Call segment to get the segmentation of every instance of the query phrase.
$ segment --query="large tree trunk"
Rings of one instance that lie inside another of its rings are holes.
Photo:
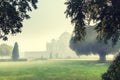
[[[99,62],[106,62],[106,54],[99,54]]]

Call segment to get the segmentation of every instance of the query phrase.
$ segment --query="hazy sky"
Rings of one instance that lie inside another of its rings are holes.
[[[64,2],[67,0],[39,0],[38,7],[38,9],[33,11],[31,14],[30,12],[31,18],[32,19],[26,20],[23,22],[24,27],[22,29],[22,33],[20,34],[15,35],[17,36],[11,36],[11,35],[7,38],[9,38],[7,42],[6,40],[5,42],[1,40],[1,43],[6,43],[13,46],[16,41],[18,42],[19,46],[21,52],[28,51],[42,51],[46,49],[46,42],[50,42],[53,38],[57,39],[62,33],[66,31],[66,32],[70,32],[71,33],[73,29],[73,28],[68,18],[67,20],[66,17],[64,13],[64,12],[66,8],[66,5],[65,7]]]

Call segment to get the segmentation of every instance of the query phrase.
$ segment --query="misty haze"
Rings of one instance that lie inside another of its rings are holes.
[[[1,39],[0,48],[0,80],[120,80],[120,41],[120,1],[118,0],[88,0],[1,0],[0,3],[0,41]]]

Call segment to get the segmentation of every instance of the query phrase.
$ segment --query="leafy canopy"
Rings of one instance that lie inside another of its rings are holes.
[[[5,44],[1,44],[0,47],[0,57],[5,56],[11,56],[12,52],[12,46]]]
[[[28,19],[31,17],[26,13],[33,10],[31,9],[37,9],[36,2],[37,4],[38,0],[0,0],[0,38],[4,39],[2,40],[7,40],[7,35],[10,34],[15,34],[21,32],[21,27],[23,26],[22,23],[24,19]]]
[[[73,30],[74,36],[73,34],[74,41],[84,40],[86,35],[86,31],[85,30],[87,25],[89,25],[92,20],[93,22],[97,24],[96,25],[95,29],[97,32],[98,33],[97,38],[98,40],[103,42],[106,43],[108,42],[108,40],[112,41],[113,45],[114,45],[118,42],[120,35],[120,0],[67,0],[67,2],[65,3],[67,6],[67,8],[65,12],[66,16],[71,18],[71,23],[74,24],[74,32]]]

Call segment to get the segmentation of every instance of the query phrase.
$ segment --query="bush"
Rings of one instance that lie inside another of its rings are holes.
[[[102,80],[120,80],[120,52],[115,59],[109,67],[107,71],[107,72],[102,75]]]
[[[11,62],[15,60],[12,59],[0,59],[0,62]],[[16,61],[20,62],[21,61],[29,61],[26,59],[17,59]]]
[[[18,44],[19,43],[15,42],[14,47],[12,53],[12,57],[13,61],[18,61],[19,57],[19,51]]]
[[[4,62],[13,61],[11,59],[0,59],[0,62]]]
[[[18,59],[15,61],[27,61],[27,59]]]

